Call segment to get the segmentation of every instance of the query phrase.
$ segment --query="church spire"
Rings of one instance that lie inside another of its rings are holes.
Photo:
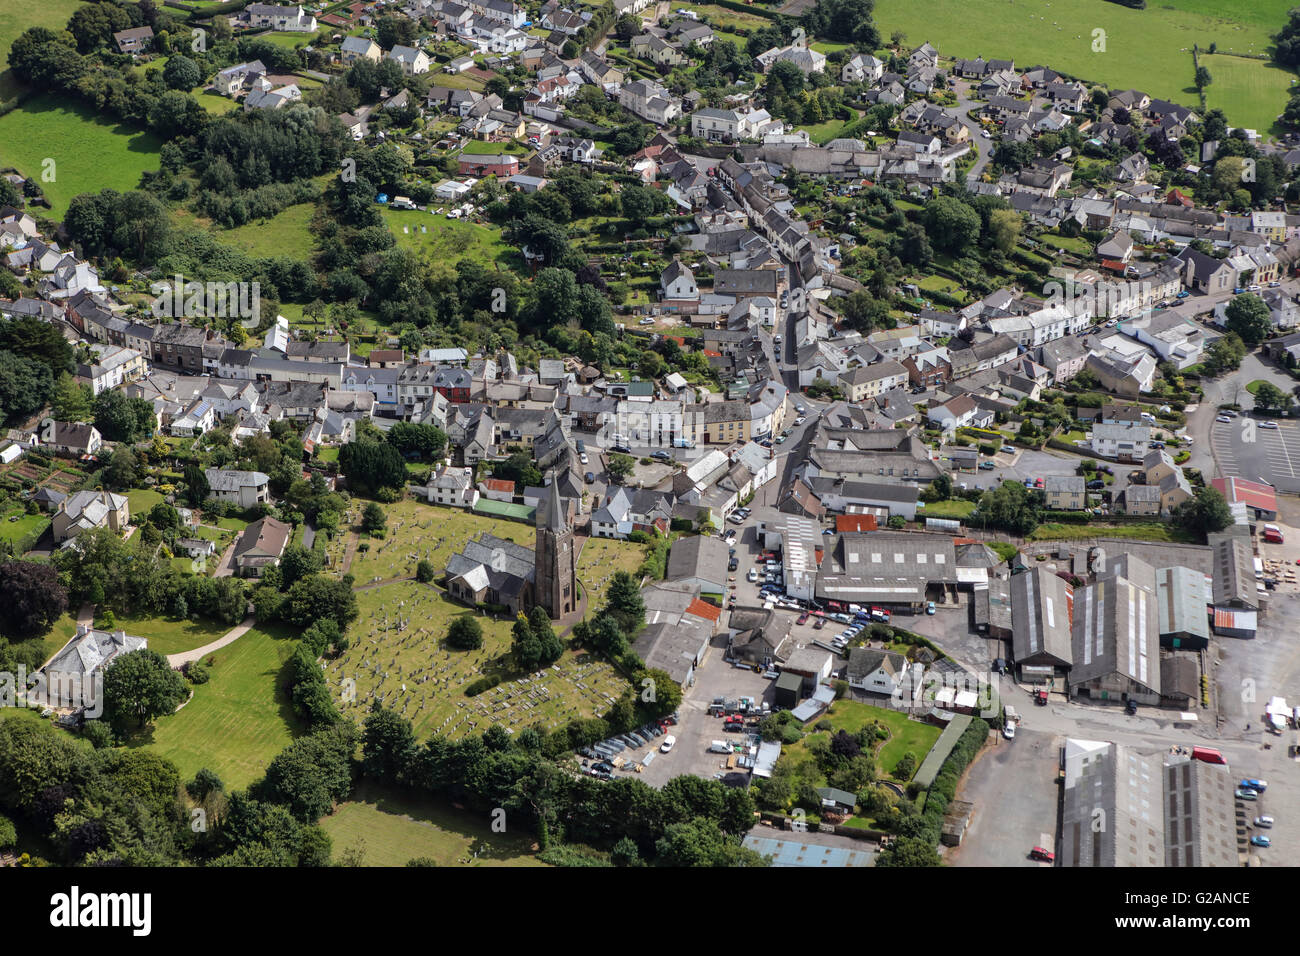
[[[541,504],[538,516],[538,527],[542,529],[560,531],[567,529],[567,522],[558,488],[558,472],[553,472],[547,492]]]

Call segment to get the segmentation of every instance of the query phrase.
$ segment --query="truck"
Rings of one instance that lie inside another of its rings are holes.
[[[1281,544],[1285,542],[1280,527],[1274,524],[1264,524],[1264,541],[1268,543],[1272,543]]]
[[[1228,763],[1220,751],[1210,748],[1195,746],[1192,749],[1192,755],[1193,759],[1199,760],[1207,763],[1224,765]]]

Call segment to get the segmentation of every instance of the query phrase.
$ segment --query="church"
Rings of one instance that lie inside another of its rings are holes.
[[[470,605],[497,605],[517,614],[538,606],[544,608],[552,619],[562,618],[577,608],[576,543],[569,513],[559,493],[558,482],[553,478],[536,514],[535,546],[533,550],[486,532],[471,540],[462,551],[449,559],[446,570],[448,593],[456,599]]]

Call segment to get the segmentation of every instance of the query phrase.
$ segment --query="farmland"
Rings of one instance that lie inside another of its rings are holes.
[[[1212,82],[1206,89],[1207,106],[1221,109],[1233,124],[1255,129],[1262,133],[1269,131],[1286,102],[1289,90],[1295,78],[1293,74],[1268,61],[1220,54],[1200,56],[1200,63],[1210,71]]]
[[[1231,16],[1224,16],[1224,5],[1210,0],[1168,0],[1139,11],[1103,0],[1074,0],[1069,4],[1047,0],[936,0],[922,4],[907,0],[878,0],[874,14],[882,36],[901,29],[912,47],[928,40],[945,56],[1013,57],[1018,65],[1049,64],[1057,70],[1117,89],[1138,88],[1152,95],[1199,107],[1192,84],[1194,68],[1190,51],[1194,43],[1204,49],[1214,42],[1224,52],[1264,54],[1274,33],[1284,24],[1291,0],[1262,0],[1249,4],[1233,4]],[[1258,122],[1260,116],[1273,117],[1285,106],[1285,87],[1225,77],[1226,97]],[[1104,49],[1094,53],[1094,30],[1104,30]],[[1228,112],[1229,122],[1245,125],[1249,119]]]
[[[75,195],[109,188],[124,191],[137,187],[142,173],[157,168],[160,142],[155,135],[98,117],[90,108],[47,93],[27,100],[22,107],[0,118],[0,166],[13,166],[40,184],[52,206],[51,215],[60,218]]]
[[[38,4],[7,3],[0,19],[0,68],[0,101],[8,100],[18,94],[21,88],[7,67],[7,59],[12,42],[26,30],[33,27],[43,27],[56,31],[62,30],[73,13],[82,5],[81,0],[45,0]]]

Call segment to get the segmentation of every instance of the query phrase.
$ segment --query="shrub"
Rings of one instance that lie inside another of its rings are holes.
[[[185,676],[191,683],[197,685],[206,684],[210,679],[211,676],[209,668],[201,662],[191,662],[185,669]]]
[[[461,615],[454,619],[449,628],[447,640],[450,646],[463,650],[476,650],[482,647],[483,643],[481,626],[477,619],[469,615]]]
[[[417,581],[423,583],[428,583],[432,581],[435,573],[433,564],[429,561],[425,559],[421,559],[417,565],[415,575]]]

